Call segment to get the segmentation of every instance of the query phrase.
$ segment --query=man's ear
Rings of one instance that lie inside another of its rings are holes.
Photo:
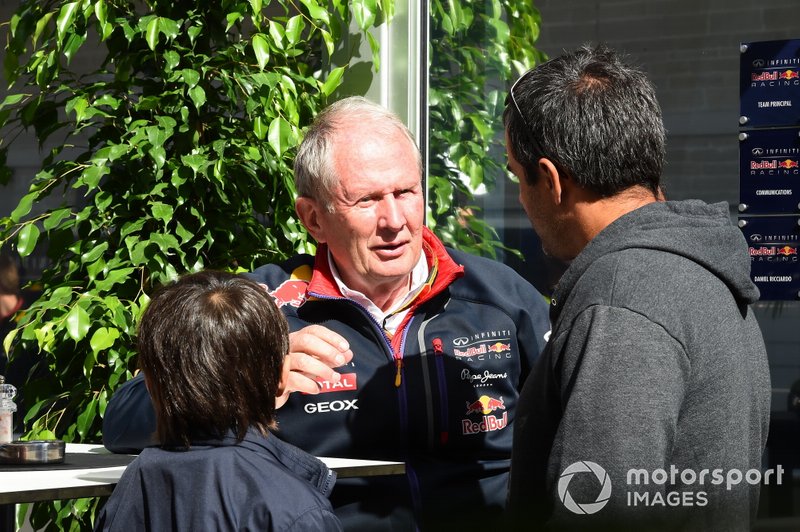
[[[319,243],[324,243],[326,240],[324,234],[324,224],[322,224],[320,217],[322,207],[315,199],[302,196],[296,199],[295,208],[298,217],[311,236]]]
[[[544,157],[539,159],[539,169],[541,173],[541,178],[545,179],[545,183],[552,200],[556,205],[560,205],[563,200],[562,195],[564,191],[564,181],[569,178],[565,175],[561,174],[553,162],[549,159]]]

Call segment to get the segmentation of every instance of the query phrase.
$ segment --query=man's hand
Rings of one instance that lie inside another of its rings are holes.
[[[331,368],[339,367],[349,362],[354,357],[348,343],[343,337],[331,330],[321,325],[311,325],[289,334],[289,352],[284,361],[282,378],[279,388],[279,394],[276,398],[276,407],[280,408],[288,399],[290,393],[298,391],[310,394],[317,394],[319,390],[318,380],[338,382],[342,376]]]

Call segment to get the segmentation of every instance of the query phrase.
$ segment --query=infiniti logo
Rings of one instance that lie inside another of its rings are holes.
[[[466,337],[460,337],[453,340],[453,345],[458,346],[466,346],[469,341],[470,340]]]
[[[751,241],[756,242],[760,242],[764,239],[763,238],[761,234],[752,234],[750,237]]]
[[[752,150],[752,154],[757,156],[765,154],[764,153],[764,149],[762,148],[753,148]]]
[[[765,60],[763,59],[757,59],[752,62],[752,66],[758,68],[764,67],[765,65]]]

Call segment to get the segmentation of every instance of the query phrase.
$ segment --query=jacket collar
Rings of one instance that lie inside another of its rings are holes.
[[[328,498],[336,481],[336,473],[327,467],[322,461],[300,449],[280,439],[271,432],[266,436],[251,427],[241,442],[237,442],[236,438],[231,431],[222,438],[193,441],[192,448],[233,446],[237,445],[241,447],[260,454],[266,453],[270,454],[279,462],[296,475],[308,482]],[[169,448],[169,450],[188,450],[185,448]]]

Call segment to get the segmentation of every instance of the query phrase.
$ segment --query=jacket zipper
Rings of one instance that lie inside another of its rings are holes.
[[[449,439],[449,408],[447,398],[447,385],[444,367],[444,353],[443,346],[441,339],[437,338],[438,342],[438,346],[434,345],[434,351],[439,392],[440,406],[440,443],[442,446],[446,445]]]

